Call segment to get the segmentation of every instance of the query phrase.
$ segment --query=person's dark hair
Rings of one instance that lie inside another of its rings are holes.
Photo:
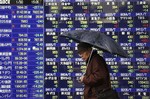
[[[82,42],[80,42],[77,46],[78,52],[77,50],[78,53],[86,51],[90,48],[92,48],[92,46],[90,44]]]

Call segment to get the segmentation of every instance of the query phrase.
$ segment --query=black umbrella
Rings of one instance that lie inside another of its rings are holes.
[[[90,44],[95,47],[101,50],[114,54],[116,54],[123,57],[128,57],[127,53],[122,49],[122,47],[111,38],[107,36],[103,33],[97,32],[98,31],[84,30],[75,30],[73,31],[65,32],[60,35],[62,36],[66,36],[64,37],[70,38],[79,43],[80,42],[84,42]]]

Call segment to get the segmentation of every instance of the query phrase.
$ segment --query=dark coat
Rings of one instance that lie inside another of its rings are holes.
[[[96,90],[99,91],[103,91],[101,90],[109,88],[111,87],[110,80],[109,72],[107,68],[107,66],[105,60],[101,56],[96,53],[98,52],[93,52],[91,59],[88,66],[87,67],[87,68],[84,79],[83,80],[84,85],[85,83],[84,90],[84,99],[97,99],[96,96]]]

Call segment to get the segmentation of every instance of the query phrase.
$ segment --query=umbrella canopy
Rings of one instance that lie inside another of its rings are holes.
[[[123,57],[128,57],[127,53],[123,50],[121,46],[111,38],[102,33],[96,31],[86,30],[75,30],[73,31],[65,32],[60,35],[62,36],[66,36],[64,37],[70,38],[79,43],[80,42],[84,42],[89,44],[101,50],[108,52],[112,54],[116,54]]]

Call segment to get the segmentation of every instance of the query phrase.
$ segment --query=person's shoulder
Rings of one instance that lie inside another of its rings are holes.
[[[93,54],[93,59],[92,59],[94,64],[95,63],[101,64],[101,66],[104,66],[105,65],[106,67],[106,62],[104,58],[97,53],[95,54]],[[104,65],[102,65],[103,63]]]
[[[105,59],[96,52],[93,53],[93,58],[97,58],[103,60]]]

